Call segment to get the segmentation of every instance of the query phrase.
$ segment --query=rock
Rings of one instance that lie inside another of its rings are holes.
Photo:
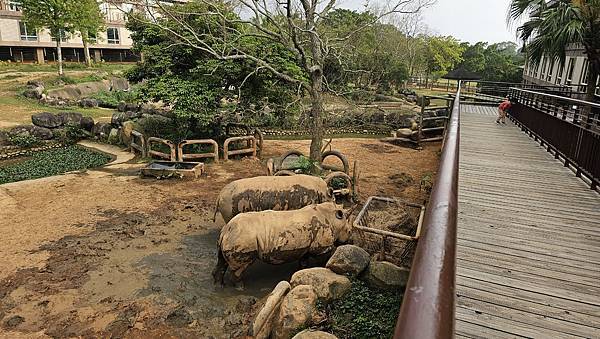
[[[111,123],[116,126],[120,126],[121,125],[126,121],[132,120],[138,118],[142,116],[141,112],[133,111],[128,111],[124,112],[117,112],[112,115],[111,119]]]
[[[91,98],[84,98],[79,101],[79,105],[82,107],[87,108],[91,108],[98,107],[99,105],[98,100]]]
[[[367,270],[365,275],[365,279],[369,285],[382,289],[395,290],[405,287],[407,283],[410,271],[405,268],[401,268],[391,263],[383,261],[372,261]]]
[[[36,137],[42,140],[49,140],[53,138],[53,133],[51,129],[46,128],[33,125],[24,125],[22,126],[16,126],[10,130],[9,135],[13,136],[20,135],[31,135]]]
[[[337,339],[337,337],[336,336],[326,332],[321,331],[317,331],[311,330],[309,328],[309,330],[305,330],[295,335],[292,339]]]
[[[31,87],[33,88],[28,88],[24,90],[23,94],[26,98],[41,99],[43,94],[44,88],[42,87]]]
[[[112,127],[110,124],[102,122],[97,122],[92,129],[92,134],[99,137],[108,137],[111,131]]]
[[[9,317],[4,323],[4,327],[9,328],[13,328],[19,325],[25,321],[25,320],[22,316],[16,315],[15,316]]]
[[[132,121],[126,121],[122,123],[121,134],[121,138],[122,142],[126,145],[130,145],[132,137],[131,136],[133,129],[134,131],[135,123]]]
[[[333,272],[328,268],[316,267],[318,268],[313,268],[301,270],[293,274],[290,282],[293,287],[301,285],[311,285],[315,290],[319,298],[331,301],[339,298],[349,291],[351,287],[351,282],[346,276],[340,275]]]
[[[325,266],[335,273],[345,275],[347,274],[356,276],[363,272],[368,266],[370,259],[369,253],[360,247],[353,245],[344,245],[338,247]]]
[[[94,122],[93,118],[89,117],[82,117],[81,121],[80,122],[80,127],[85,130],[89,132],[91,132],[94,126]]]
[[[68,85],[61,88],[54,89],[46,91],[49,97],[57,98],[65,100],[79,100],[83,98],[88,97],[100,92],[108,92],[110,89],[110,82],[107,80],[103,80],[101,81],[89,82],[72,85]]]
[[[108,143],[116,145],[120,144],[121,142],[119,129],[113,128],[110,131],[109,135],[108,133]]]
[[[110,79],[110,90],[113,91],[125,91],[129,90],[130,86],[128,81],[126,80],[127,79],[114,77]]]
[[[431,103],[431,99],[427,97],[421,96],[417,96],[417,104],[421,106],[424,104],[425,107],[429,106]]]
[[[36,80],[30,80],[27,82],[27,86],[30,87],[44,87],[44,83],[42,81]]]
[[[126,108],[126,102],[122,101],[120,102],[119,102],[117,106],[117,110],[120,112],[125,112]]]
[[[167,323],[172,326],[177,327],[183,327],[188,325],[192,323],[193,319],[189,312],[183,308],[181,307],[175,310],[169,314],[166,318],[166,323]]]
[[[279,307],[284,297],[289,291],[291,287],[287,281],[280,281],[266,299],[265,303],[256,316],[251,326],[249,334],[254,338],[259,339],[265,339],[269,337],[271,333],[274,319],[278,312]]]
[[[55,128],[59,127],[63,125],[63,120],[60,116],[47,112],[44,112],[32,115],[32,123],[37,126],[41,127],[50,128]]]
[[[313,287],[309,285],[298,285],[289,292],[284,298],[280,306],[278,316],[275,322],[273,337],[278,338],[290,338],[292,334],[296,332],[299,328],[303,327],[312,319],[312,315],[315,310],[318,297]]]
[[[68,125],[81,126],[81,121],[83,117],[84,116],[80,113],[74,112],[62,112],[57,114],[62,119],[63,123],[62,125]]]

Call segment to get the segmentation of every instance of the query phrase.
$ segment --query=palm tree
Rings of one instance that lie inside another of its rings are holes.
[[[508,16],[509,23],[519,20],[524,19],[524,23],[517,29],[517,33],[526,45],[527,59],[535,68],[545,56],[551,60],[558,60],[562,66],[566,62],[566,48],[572,44],[581,44],[589,60],[589,64],[587,77],[588,81],[586,100],[593,102],[597,78],[600,73],[600,0],[511,0]]]

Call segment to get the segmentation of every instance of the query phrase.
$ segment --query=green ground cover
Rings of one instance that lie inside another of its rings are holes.
[[[18,161],[12,160],[4,165],[0,161],[0,184],[46,177],[84,169],[102,166],[110,161],[111,157],[105,154],[93,151],[77,145],[73,145],[57,149],[53,149],[36,153],[22,161]]]

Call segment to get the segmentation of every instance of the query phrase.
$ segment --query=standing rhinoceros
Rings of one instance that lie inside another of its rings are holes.
[[[225,223],[229,222],[232,218],[241,213],[254,211],[277,210],[296,210],[312,204],[318,204],[333,201],[333,195],[326,182],[318,177],[306,175],[294,175],[292,176],[261,176],[234,181],[225,186],[220,193],[216,203],[215,220],[217,212],[221,213]]]
[[[244,213],[233,218],[221,231],[218,243],[218,262],[212,274],[216,283],[223,284],[224,275],[227,269],[231,270],[234,282],[241,285],[242,273],[257,259],[270,264],[280,264],[306,259],[311,256],[316,256],[327,253],[334,249],[336,243],[344,243],[349,240],[351,232],[350,212],[344,213],[341,207],[332,202],[315,205],[311,205],[299,210],[287,211],[268,211]]]

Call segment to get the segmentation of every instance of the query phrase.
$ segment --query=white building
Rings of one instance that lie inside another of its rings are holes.
[[[48,30],[33,31],[22,19],[21,0],[0,0],[0,61],[35,62],[56,61],[56,43],[50,35]],[[135,0],[110,0],[101,2],[100,7],[106,19],[106,31],[99,34],[95,43],[90,45],[90,53],[96,61],[120,62],[135,61],[139,60],[139,56],[135,55],[131,52],[132,42],[130,33],[125,27],[125,13],[139,6]],[[83,44],[81,37],[77,34],[70,34],[62,38],[63,44],[63,59],[67,61],[84,61]],[[170,2],[182,2],[186,0],[171,0]]]
[[[565,64],[561,68],[558,60],[554,60],[544,57],[541,63],[536,67],[526,64],[523,75],[524,84],[532,84],[554,86],[563,86],[570,87],[577,97],[582,97],[590,83],[596,87],[596,95],[600,97],[600,77],[591,82],[587,77],[589,63],[582,46],[578,45],[573,45],[567,52]]]

